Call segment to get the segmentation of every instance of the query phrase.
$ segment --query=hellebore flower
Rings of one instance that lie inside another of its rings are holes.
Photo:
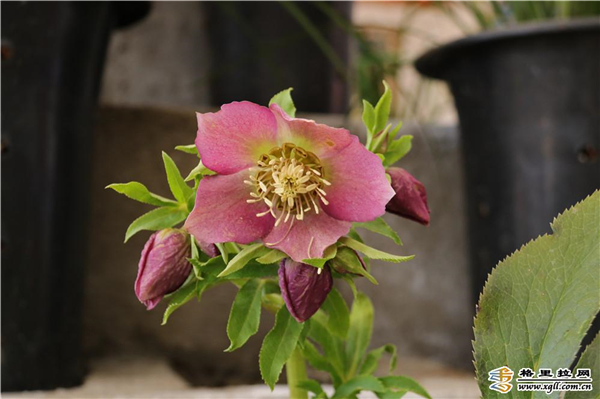
[[[424,185],[405,170],[401,168],[393,167],[387,170],[391,177],[391,184],[396,194],[386,206],[387,211],[412,220],[427,226],[430,221],[430,212],[428,207],[426,191]]]
[[[333,278],[327,265],[322,270],[307,264],[296,262],[288,258],[284,258],[280,263],[279,273],[279,283],[283,299],[291,315],[299,322],[303,322],[309,319],[320,307],[327,297],[333,286]]]
[[[185,223],[185,228],[200,241],[213,243],[232,242],[246,244],[261,239],[267,247],[279,249],[298,262],[305,259],[322,257],[324,250],[348,232],[352,222],[363,222],[375,219],[385,213],[385,205],[395,194],[388,182],[380,159],[361,145],[357,138],[344,129],[328,127],[305,119],[291,118],[275,103],[269,108],[248,102],[235,102],[222,106],[220,112],[197,114],[198,131],[195,143],[204,165],[219,175],[205,177],[199,183],[195,206]]]
[[[191,255],[189,236],[186,232],[176,229],[164,229],[151,235],[144,247],[139,264],[137,277],[135,283],[135,293],[139,300],[150,310],[156,306],[163,296],[176,290],[184,283],[191,271],[192,266],[187,260]]]

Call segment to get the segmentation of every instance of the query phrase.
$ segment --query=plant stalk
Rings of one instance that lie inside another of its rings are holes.
[[[296,347],[292,355],[286,363],[286,371],[287,379],[290,395],[290,399],[308,399],[308,392],[305,390],[298,387],[297,384],[302,381],[307,379],[306,366],[300,349]]]

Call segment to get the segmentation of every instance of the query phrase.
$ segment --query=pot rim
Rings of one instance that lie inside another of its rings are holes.
[[[434,78],[440,79],[444,79],[445,75],[443,67],[453,60],[458,53],[487,44],[496,43],[516,38],[552,35],[568,32],[600,31],[600,18],[596,17],[570,19],[565,20],[542,22],[538,22],[519,24],[508,28],[486,31],[465,37],[434,48],[419,57],[414,63],[415,68],[423,75]]]

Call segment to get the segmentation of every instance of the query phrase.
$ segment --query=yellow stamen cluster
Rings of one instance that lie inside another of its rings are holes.
[[[323,168],[317,156],[291,143],[285,143],[280,147],[276,147],[261,156],[246,183],[255,189],[250,194],[251,198],[246,201],[252,203],[263,201],[270,208],[266,211],[256,215],[260,217],[270,214],[276,219],[276,226],[282,222],[286,223],[292,217],[302,221],[306,212],[314,211],[317,215],[320,211],[320,200],[324,205],[328,204],[324,187],[331,184],[323,178]]]

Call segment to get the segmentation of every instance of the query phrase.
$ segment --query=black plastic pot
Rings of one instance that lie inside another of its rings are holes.
[[[111,28],[126,25],[145,15],[150,7],[147,3],[73,2],[11,2],[2,4],[2,234],[2,391],[45,389],[77,385],[82,381],[84,370],[80,348],[83,280],[85,265],[89,172],[91,165],[93,121],[106,48]]]
[[[450,86],[459,115],[466,184],[474,301],[478,298],[489,272],[503,258],[533,238],[550,231],[549,224],[557,214],[584,198],[600,186],[600,19],[526,26],[509,30],[485,33],[459,40],[431,51],[417,60],[416,67],[422,74],[447,81]]]
[[[348,60],[348,35],[314,3],[308,2],[283,3],[279,2],[236,1],[232,2],[207,2],[202,4],[207,24],[207,32],[211,50],[211,69],[210,80],[211,102],[215,106],[233,101],[246,100],[264,104],[277,92],[290,87],[295,87],[293,95],[296,107],[304,112],[324,112],[342,113],[348,110],[348,94],[346,81],[323,52],[317,40],[307,32],[300,21],[310,24],[327,42],[337,57],[344,63]],[[352,2],[332,2],[328,5],[349,20]]]

